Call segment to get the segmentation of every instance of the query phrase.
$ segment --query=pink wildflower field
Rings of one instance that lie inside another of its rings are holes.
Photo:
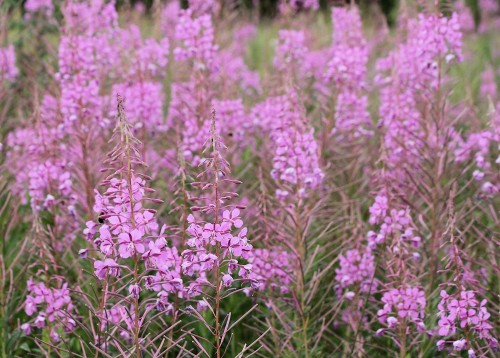
[[[496,0],[409,0],[403,1],[282,0],[0,0],[0,357],[231,357],[315,358],[384,357],[499,357],[500,318],[500,2]]]

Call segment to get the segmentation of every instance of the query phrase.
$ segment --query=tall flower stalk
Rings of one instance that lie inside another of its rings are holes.
[[[133,345],[133,352],[138,358],[146,348],[142,330],[145,318],[152,307],[141,302],[140,298],[142,289],[154,289],[150,278],[144,274],[161,269],[166,262],[166,242],[162,235],[163,231],[158,236],[158,225],[155,218],[155,210],[144,208],[143,204],[147,202],[160,202],[147,196],[153,190],[145,186],[148,177],[137,172],[137,168],[146,164],[142,162],[138,147],[140,143],[134,136],[126,117],[123,98],[117,95],[117,123],[111,141],[117,144],[110,153],[106,164],[110,166],[111,174],[101,183],[108,188],[103,195],[97,192],[94,210],[99,216],[97,222],[87,222],[86,237],[93,240],[94,245],[104,259],[94,260],[95,275],[103,282],[101,302],[97,311],[100,324],[96,345],[97,352],[105,350],[111,345],[117,348],[123,344],[113,334],[112,325],[118,325],[120,337],[126,342],[130,341]],[[104,342],[100,337],[104,335]]]
[[[204,169],[197,177],[200,181],[190,183],[207,194],[191,199],[201,205],[190,207],[194,213],[188,216],[189,226],[187,230],[189,237],[187,244],[189,248],[182,253],[183,259],[183,272],[194,279],[189,290],[193,296],[203,295],[197,306],[197,310],[209,309],[213,317],[213,323],[208,322],[199,314],[195,314],[210,332],[214,340],[211,344],[217,358],[222,357],[224,349],[223,345],[227,334],[237,322],[230,323],[231,317],[230,313],[223,317],[222,312],[222,304],[223,300],[239,291],[233,287],[237,283],[249,282],[256,286],[255,280],[251,280],[250,276],[252,265],[239,263],[239,260],[248,258],[252,248],[246,236],[248,230],[243,226],[243,222],[239,217],[241,206],[233,204],[227,204],[228,201],[237,197],[237,193],[224,189],[227,184],[240,184],[241,182],[229,178],[229,165],[222,155],[222,150],[225,148],[218,135],[216,128],[216,110],[212,110],[210,137],[206,144],[204,153],[209,154],[199,165]],[[209,353],[200,341],[199,336],[191,334],[201,352],[209,356]],[[197,212],[201,213],[206,219],[197,216]],[[192,307],[193,312],[197,311]]]

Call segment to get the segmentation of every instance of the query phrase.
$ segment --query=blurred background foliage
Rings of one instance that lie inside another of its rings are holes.
[[[247,11],[259,7],[259,18],[271,18],[277,15],[277,6],[280,0],[222,0],[223,5],[237,6],[243,11]],[[362,10],[366,10],[377,4],[387,18],[389,25],[393,25],[395,21],[400,0],[358,0],[357,2]],[[127,6],[134,6],[138,3],[143,3],[148,11],[152,9],[155,2],[165,3],[168,1],[162,0],[116,0],[118,7]],[[11,11],[17,7],[21,8],[26,0],[2,0],[0,3],[3,10]],[[332,5],[351,2],[351,0],[320,0],[322,9],[328,10]],[[471,7],[475,17],[476,23],[480,21],[478,0],[466,0],[467,5]],[[426,0],[406,0],[409,1],[414,1],[425,4]],[[438,0],[443,4],[453,2],[449,0]],[[187,0],[180,0],[183,6],[187,6]],[[56,0],[55,3],[60,2]]]

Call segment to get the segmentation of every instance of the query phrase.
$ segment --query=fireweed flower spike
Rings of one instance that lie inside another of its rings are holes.
[[[307,280],[306,263],[308,259],[308,253],[313,249],[308,247],[308,228],[313,220],[313,201],[309,200],[322,188],[324,173],[319,164],[317,141],[314,136],[314,130],[309,123],[295,88],[289,88],[289,95],[268,100],[259,116],[260,125],[269,125],[271,144],[273,154],[271,176],[275,184],[275,194],[281,214],[281,219],[286,225],[285,230],[279,234],[280,238],[291,251],[293,274],[293,282],[290,292],[294,300],[290,304],[293,308],[291,313],[283,313],[281,319],[286,319],[288,328],[283,333],[290,342],[286,348],[291,350],[304,351],[306,355],[310,352],[312,341],[308,331],[309,319],[306,303],[310,283]]]
[[[367,109],[368,101],[366,94],[366,77],[368,57],[368,44],[363,34],[360,14],[356,5],[346,7],[332,7],[331,13],[333,27],[332,44],[326,69],[323,73],[320,82],[332,88],[333,101],[336,105],[333,117],[328,123],[325,136],[336,135],[339,139],[371,136],[371,119]]]
[[[96,222],[87,222],[86,237],[91,240],[100,253],[99,258],[94,261],[95,274],[99,280],[103,281],[103,294],[100,309],[97,313],[100,323],[100,332],[97,345],[102,346],[101,337],[111,333],[105,331],[110,324],[123,325],[118,333],[125,341],[133,344],[135,353],[139,358],[141,354],[143,339],[141,333],[144,316],[149,310],[142,312],[143,306],[140,302],[140,294],[143,289],[151,289],[144,274],[150,270],[159,270],[163,267],[159,264],[160,257],[168,254],[166,242],[162,237],[158,237],[158,225],[155,218],[155,210],[144,208],[144,204],[152,200],[147,196],[152,190],[146,186],[144,176],[136,171],[138,167],[144,166],[138,148],[141,144],[133,135],[132,128],[125,115],[124,101],[120,95],[117,95],[117,122],[111,142],[116,143],[115,147],[109,154],[107,164],[113,172],[101,183],[106,189],[103,195],[96,191],[94,210],[100,219]],[[121,313],[109,319],[110,309]],[[116,296],[123,299],[116,300]]]
[[[377,289],[378,283],[375,277],[375,259],[370,247],[362,247],[364,248],[347,250],[344,254],[339,254],[339,268],[335,270],[335,280],[337,283],[334,288],[338,298],[344,304],[341,317],[341,321],[347,325],[354,333],[360,330],[360,325],[367,326],[364,307],[368,302],[374,302],[373,296]]]
[[[376,173],[383,188],[378,192],[372,205],[369,209],[369,223],[380,227],[378,232],[369,231],[367,237],[368,248],[374,252],[383,261],[381,265],[387,275],[393,282],[387,283],[380,303],[384,306],[377,311],[378,321],[385,326],[375,331],[376,336],[388,335],[396,344],[399,349],[399,356],[403,357],[414,349],[414,339],[424,333],[426,328],[424,323],[427,300],[425,292],[420,286],[420,280],[415,270],[420,258],[420,237],[414,234],[415,226],[411,217],[409,207],[402,203],[394,193],[397,188],[386,176],[385,163],[382,163],[382,168]]]
[[[226,186],[236,182],[229,179],[229,165],[222,155],[225,146],[221,141],[216,128],[216,112],[212,110],[210,136],[205,146],[205,157],[199,165],[203,170],[197,177],[198,181],[191,184],[206,194],[191,200],[201,204],[191,209],[196,211],[188,216],[189,225],[187,232],[189,236],[187,242],[188,249],[182,252],[183,262],[183,272],[194,279],[189,288],[194,296],[202,295],[196,309],[201,310],[209,308],[213,316],[213,324],[203,320],[203,324],[212,332],[214,341],[212,344],[218,358],[222,357],[223,347],[227,332],[224,326],[229,324],[231,316],[222,317],[221,306],[221,301],[236,292],[233,286],[247,282],[256,288],[260,286],[256,278],[251,279],[252,264],[240,264],[240,260],[248,258],[253,248],[247,237],[247,228],[243,226],[243,222],[240,216],[240,209],[235,205],[227,204],[236,197],[236,193],[225,191]]]
[[[460,238],[455,236],[456,220],[454,209],[454,202],[457,188],[455,184],[450,194],[449,205],[448,233],[450,237],[450,251],[446,267],[454,274],[440,292],[440,300],[438,306],[438,320],[436,329],[437,336],[441,338],[437,343],[438,350],[449,349],[457,351],[468,351],[469,357],[480,356],[486,356],[487,352],[498,351],[498,341],[494,336],[494,327],[490,321],[491,315],[487,308],[488,300],[479,298],[479,292],[467,289],[464,279],[465,268],[461,257],[465,256],[459,248]]]
[[[284,201],[300,201],[308,197],[309,194],[320,187],[324,178],[324,174],[319,165],[317,142],[314,137],[314,130],[304,118],[302,111],[298,102],[298,94],[293,92],[283,105],[285,105],[275,126],[270,134],[273,141],[274,150],[273,167],[271,175],[278,185],[276,192],[277,200]]]
[[[459,27],[457,15],[455,13],[449,18],[442,16],[420,14],[417,19],[411,19],[407,26],[408,32],[406,40],[400,44],[385,58],[379,59],[376,66],[378,74],[375,80],[381,87],[380,97],[381,101],[379,126],[384,128],[384,145],[387,150],[387,162],[388,174],[392,175],[397,182],[403,182],[407,180],[408,173],[412,173],[419,165],[422,159],[420,152],[426,141],[425,135],[428,130],[418,103],[423,97],[425,105],[431,106],[432,102],[427,100],[432,92],[439,91],[443,77],[443,69],[450,64],[462,60],[462,34]],[[437,146],[429,140],[428,145]],[[404,174],[403,166],[408,168]]]

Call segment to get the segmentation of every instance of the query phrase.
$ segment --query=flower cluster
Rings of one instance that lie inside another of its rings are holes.
[[[380,322],[387,325],[388,329],[394,329],[405,322],[411,322],[415,324],[418,331],[421,332],[425,330],[425,326],[423,321],[425,312],[426,303],[426,299],[424,291],[416,287],[408,287],[410,286],[397,289],[393,289],[385,293],[384,294],[381,300],[384,304],[383,308],[377,312],[378,317]]]
[[[108,33],[112,30],[117,28],[118,24],[118,14],[116,10],[115,1],[94,0],[89,2],[81,1],[83,2],[69,1],[64,3],[61,9],[64,16],[66,31],[69,34],[87,36],[95,36],[96,44],[102,41],[101,35]],[[107,50],[103,48],[104,52]]]
[[[450,18],[419,14],[419,18],[410,20],[408,24],[408,33],[406,42],[402,43],[385,58],[378,60],[377,65],[378,75],[376,82],[381,85],[380,96],[381,103],[379,111],[380,115],[380,126],[385,128],[384,145],[387,151],[387,164],[395,179],[399,181],[404,180],[405,175],[401,169],[403,165],[411,168],[418,165],[421,156],[419,154],[425,140],[424,124],[417,104],[420,96],[430,96],[429,91],[436,91],[441,84],[443,76],[442,67],[453,60],[462,60],[462,35],[458,22],[458,16],[454,13]]]
[[[475,27],[475,23],[473,15],[471,9],[466,4],[465,0],[459,0],[454,3],[454,10],[457,14],[459,18],[459,22],[460,28],[464,31],[469,32],[474,31]]]
[[[145,277],[146,288],[156,291],[158,297],[155,305],[156,309],[167,314],[172,314],[174,309],[173,305],[168,299],[171,294],[188,299],[193,295],[197,295],[196,284],[192,284],[187,288],[184,287],[184,281],[182,278],[182,258],[175,247],[168,247],[166,241],[163,237],[150,241],[142,257],[146,262],[146,267],[155,270],[156,274]]]
[[[143,203],[149,200],[145,193],[152,191],[146,186],[146,182],[140,174],[136,174],[132,164],[141,165],[142,163],[135,147],[137,143],[130,130],[130,126],[126,119],[122,99],[118,97],[117,133],[122,137],[114,152],[112,163],[115,167],[115,173],[101,183],[107,187],[103,195],[96,191],[94,210],[99,216],[99,224],[89,220],[85,233],[88,239],[93,239],[94,245],[106,259],[94,261],[95,275],[102,280],[108,275],[119,277],[121,270],[117,260],[132,258],[137,261],[146,252],[146,247],[157,234],[158,228],[154,210],[144,208]],[[138,281],[129,287],[136,294]],[[99,234],[94,238],[98,230]]]
[[[43,14],[48,17],[52,16],[53,8],[52,0],[27,0],[24,5],[24,7],[27,13],[34,13],[38,12]]]
[[[57,109],[57,103],[54,97],[47,95],[42,101],[37,128],[20,127],[8,134],[7,143],[9,150],[6,161],[11,171],[16,176],[17,185],[13,186],[13,191],[20,199],[23,204],[30,203],[32,211],[37,214],[43,211],[51,213],[53,217],[55,231],[61,235],[59,240],[54,243],[54,248],[60,252],[74,237],[78,229],[78,215],[77,204],[82,201],[81,194],[75,190],[72,180],[74,176],[70,159],[65,155],[68,151],[67,144],[63,142],[64,134],[64,127],[60,125]]]
[[[69,200],[69,204],[74,203],[74,197],[72,197],[72,184],[70,178],[70,173],[66,171],[63,165],[57,165],[48,160],[31,168],[29,174],[29,187],[28,192],[31,198],[31,205],[34,211],[38,211],[49,208],[56,204],[56,200]],[[52,187],[54,191],[47,192]]]
[[[177,21],[175,39],[180,42],[180,46],[174,49],[174,54],[177,61],[185,61],[190,60],[194,62],[193,67],[196,69],[207,69],[211,71],[216,53],[218,47],[214,43],[214,32],[210,15],[202,15],[196,18],[190,8],[181,12]]]
[[[163,78],[166,74],[166,70],[168,63],[168,58],[170,47],[170,43],[168,38],[163,38],[159,41],[149,38],[142,40],[140,30],[135,24],[127,30],[122,31],[123,41],[127,51],[123,55],[124,68],[127,62],[131,62],[128,69],[129,76],[136,77],[140,79],[155,77]]]
[[[373,281],[375,268],[374,260],[374,256],[368,247],[363,253],[356,249],[349,250],[344,254],[339,256],[340,267],[336,271],[335,279],[338,283],[338,293],[341,294],[344,289],[347,289],[346,296],[348,298],[354,294],[353,290],[365,293],[373,292],[375,289],[375,285]]]
[[[196,116],[196,111],[191,104],[197,104],[201,107],[204,103],[209,98],[208,94],[204,92],[200,93],[203,99],[198,102],[195,96],[195,87],[193,82],[188,83],[174,84],[173,91],[171,113],[169,113],[170,121],[183,126],[182,135],[182,143],[183,153],[187,161],[194,166],[199,165],[202,159],[200,154],[209,135],[209,128],[207,125],[208,121],[206,117]]]
[[[61,91],[61,112],[63,116],[65,126],[69,129],[76,123],[85,123],[88,125],[93,122],[98,126],[101,122],[101,99],[99,95],[99,80],[95,57],[95,43],[91,36],[62,36],[59,48],[59,71],[55,77],[60,81]]]
[[[286,115],[289,110],[289,98],[285,96],[268,97],[265,101],[255,104],[251,111],[250,117],[253,121],[252,126],[257,130],[269,134],[278,128],[281,122],[276,120]]]
[[[216,111],[220,125],[219,131],[225,140],[225,142],[233,142],[238,146],[244,146],[250,144],[250,138],[248,138],[247,134],[251,129],[251,124],[249,121],[241,99],[235,100],[216,100],[212,101],[213,107]]]
[[[27,283],[27,287],[29,294],[26,298],[24,309],[26,313],[30,317],[37,313],[35,320],[30,323],[21,324],[21,328],[27,335],[31,334],[32,328],[48,328],[50,337],[53,342],[59,342],[61,332],[70,332],[74,330],[76,326],[74,318],[75,311],[70,294],[67,283],[63,283],[60,288],[54,288],[48,287],[42,282],[36,282],[31,278]]]
[[[96,193],[94,211],[99,214],[104,223],[99,229],[99,234],[94,243],[105,257],[113,259],[133,257],[137,254],[144,254],[148,236],[156,234],[158,227],[153,211],[143,208],[142,203],[146,191],[145,180],[132,174],[130,183],[125,179],[113,178],[106,182],[108,188],[104,194]],[[101,280],[105,271],[103,265],[113,264],[109,260],[107,264],[102,261],[96,261],[94,265],[96,269],[96,274]],[[87,228],[94,228],[94,222],[87,222]],[[119,270],[116,270],[114,276],[119,276]]]
[[[19,73],[15,63],[16,58],[15,54],[15,50],[13,45],[8,45],[10,46],[0,48],[0,79],[3,81],[12,81],[16,78]]]
[[[331,54],[321,81],[334,85],[334,93],[336,97],[335,124],[333,134],[340,134],[339,140],[345,135],[354,135],[355,137],[371,135],[371,119],[367,109],[368,105],[368,98],[363,92],[366,88],[366,76],[368,57],[368,47],[362,31],[361,17],[356,6],[346,8],[332,7],[332,14],[333,29]]]
[[[460,137],[457,141],[457,146],[454,153],[456,161],[460,163],[465,161],[473,156],[475,167],[472,176],[477,182],[481,184],[481,194],[485,197],[493,197],[500,192],[500,183],[497,178],[496,173],[496,167],[500,162],[497,157],[494,163],[489,160],[490,147],[500,141],[500,133],[498,124],[500,123],[500,102],[495,110],[490,115],[490,128],[474,133],[470,133],[464,141]]]
[[[220,5],[218,1],[214,0],[188,0],[189,8],[194,14],[198,15],[202,15],[209,14],[209,15],[217,13],[219,11]]]
[[[175,0],[168,0],[161,13],[161,27],[162,31],[168,38],[172,38],[175,34],[175,30],[180,11],[181,9],[180,2]]]
[[[374,203],[370,208],[370,218],[369,220],[372,225],[380,225],[379,232],[369,231],[367,236],[369,247],[373,248],[380,244],[384,243],[387,237],[392,236],[415,247],[419,247],[421,239],[420,237],[414,235],[409,208],[399,209],[389,209],[389,201],[386,195],[382,194],[377,195]]]
[[[271,133],[274,149],[273,168],[270,174],[280,187],[275,193],[279,200],[284,200],[294,193],[300,198],[306,197],[311,191],[318,188],[321,184],[325,175],[319,165],[318,150],[318,146],[314,137],[314,129],[304,123],[296,100],[288,100],[285,108],[278,118],[278,124]]]
[[[236,274],[244,280],[249,280],[249,276],[252,265],[240,265],[238,259],[242,258],[247,259],[253,247],[249,242],[247,236],[247,228],[243,226],[243,222],[240,217],[240,209],[236,207],[227,207],[223,210],[223,204],[235,196],[235,193],[227,192],[219,192],[220,186],[223,182],[219,182],[219,175],[228,171],[228,163],[221,157],[221,151],[224,147],[218,135],[215,125],[215,120],[213,117],[210,132],[211,140],[207,143],[206,148],[211,151],[212,156],[203,160],[200,165],[205,166],[205,170],[198,177],[207,176],[213,181],[209,182],[196,182],[195,185],[203,190],[213,189],[215,197],[214,202],[200,207],[195,207],[196,211],[213,213],[214,217],[213,221],[205,221],[190,214],[187,219],[189,224],[187,229],[188,239],[186,243],[189,248],[182,252],[183,261],[182,266],[183,272],[189,276],[197,275],[196,281],[201,281],[200,288],[205,280],[205,276],[213,270],[221,270],[224,266],[228,270],[221,275],[224,286],[230,287],[235,279],[232,275]],[[231,183],[237,183],[235,180],[225,179]],[[205,201],[210,198],[204,198]]]
[[[249,276],[252,281],[256,283],[257,289],[259,291],[269,290],[281,294],[285,294],[289,292],[289,288],[292,281],[295,258],[294,256],[285,251],[279,250],[273,250],[260,248],[256,248],[249,253],[247,259],[252,266],[251,272]]]
[[[129,109],[128,114],[129,120],[138,134],[144,130],[152,134],[159,132],[165,132],[167,128],[163,118],[163,89],[161,83],[155,82],[141,82],[121,83],[113,86],[113,91],[114,95],[119,94],[123,96]],[[115,115],[114,111],[110,111],[109,116]]]
[[[353,47],[358,46],[362,46],[366,44],[366,40],[363,36],[361,19],[358,8],[355,6],[350,6],[348,7],[332,7],[331,12],[333,27],[333,44],[345,44]]]
[[[261,92],[259,72],[250,70],[243,60],[243,54],[240,56],[235,56],[233,51],[224,50],[217,53],[215,65],[210,79],[212,83],[220,83],[222,86],[227,87],[232,86],[246,94],[250,95]]]
[[[337,102],[337,106],[335,112],[335,117],[336,121],[332,134],[340,134],[340,138],[343,138],[343,133],[353,133],[353,137],[368,137],[373,135],[373,131],[371,129],[371,118],[367,110],[368,106],[368,97],[357,93],[349,91],[343,91],[338,95]]]
[[[231,211],[226,210],[222,213],[222,217],[218,223],[198,223],[193,215],[188,216],[189,227],[187,231],[189,238],[187,242],[189,249],[182,253],[184,259],[183,264],[183,271],[188,275],[192,275],[196,273],[203,278],[203,272],[211,270],[222,265],[222,261],[227,261],[228,270],[224,275],[222,279],[225,286],[231,286],[234,280],[232,275],[235,274],[243,278],[248,278],[251,266],[246,265],[238,266],[238,258],[248,258],[248,253],[253,249],[247,238],[247,228],[243,227],[243,221],[239,218],[240,210],[236,208]],[[211,248],[215,248],[217,245],[221,250],[220,256],[213,254]],[[237,233],[234,231],[240,229]]]
[[[491,331],[493,327],[489,322],[490,315],[486,307],[487,300],[479,301],[476,296],[476,291],[471,291],[463,290],[456,294],[450,295],[443,289],[440,294],[441,299],[438,306],[439,312],[438,331],[438,335],[444,337],[448,337],[447,340],[441,340],[436,343],[440,351],[448,344],[452,345],[454,350],[460,351],[468,349],[470,358],[472,353],[475,355],[472,343],[475,339],[468,335],[467,338],[452,339],[460,328],[464,332],[472,332],[480,339],[485,341],[488,345],[494,348],[498,347],[498,342],[492,335]]]
[[[280,30],[278,36],[278,41],[276,47],[276,52],[274,60],[274,65],[278,70],[282,71],[286,70],[295,72],[299,70],[303,71],[303,66],[306,54],[308,51],[305,45],[305,34],[303,31],[285,30]]]

